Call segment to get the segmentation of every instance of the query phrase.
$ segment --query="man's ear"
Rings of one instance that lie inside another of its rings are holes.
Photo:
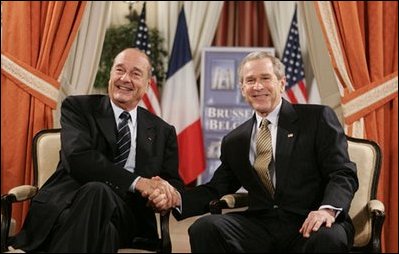
[[[147,84],[145,91],[146,89],[146,93],[149,89],[151,82],[151,78],[149,78]]]
[[[243,84],[240,82],[239,84],[242,96],[245,97]]]
[[[284,93],[286,84],[286,77],[284,77],[279,81],[280,83],[280,89],[281,93]]]

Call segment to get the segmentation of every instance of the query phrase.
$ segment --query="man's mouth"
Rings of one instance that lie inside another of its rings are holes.
[[[251,97],[257,98],[260,97],[267,97],[270,95],[268,94],[256,94]]]
[[[134,90],[130,87],[126,87],[118,85],[116,85],[117,88],[124,91],[132,91]]]

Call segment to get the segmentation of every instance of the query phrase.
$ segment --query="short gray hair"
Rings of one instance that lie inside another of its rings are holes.
[[[242,85],[243,80],[242,71],[244,65],[248,62],[249,62],[254,60],[265,59],[263,58],[270,59],[273,65],[273,69],[274,73],[280,81],[285,75],[285,67],[284,65],[278,58],[271,55],[267,52],[263,51],[257,51],[255,52],[249,53],[248,55],[243,58],[239,66],[238,71],[239,80]]]

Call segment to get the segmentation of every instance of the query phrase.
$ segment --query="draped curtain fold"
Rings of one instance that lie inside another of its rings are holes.
[[[89,1],[86,6],[84,15],[83,15],[77,36],[70,50],[69,56],[66,61],[59,79],[61,84],[60,85],[57,107],[55,111],[53,111],[54,121],[54,127],[60,127],[61,103],[69,95],[104,93],[102,90],[93,88],[101,56],[106,30],[110,23],[111,11],[111,1]]]
[[[258,46],[262,47],[271,47],[273,43],[271,39],[268,22],[266,18],[266,14],[263,1],[225,1],[220,17],[213,44],[215,46],[233,46],[254,47]]]
[[[350,2],[336,1],[338,2],[314,2],[322,26],[341,93],[341,101],[347,135],[364,137],[375,141],[381,146],[383,158],[382,168],[377,196],[385,205],[387,214],[383,232],[383,251],[392,252],[398,252],[398,215],[397,211],[398,187],[397,183],[398,175],[398,109],[397,86],[398,46],[398,3],[385,1],[359,2],[350,1]]]
[[[33,136],[43,128],[49,128],[53,127],[52,110],[56,107],[59,85],[58,78],[66,60],[69,51],[77,32],[86,3],[79,1],[48,1],[44,2],[36,1],[7,1],[2,3],[2,48],[1,99],[1,193],[6,193],[14,186],[31,183],[32,174],[31,148]],[[13,208],[13,216],[17,221],[17,228],[21,226],[22,219],[27,210],[28,206],[24,204]]]

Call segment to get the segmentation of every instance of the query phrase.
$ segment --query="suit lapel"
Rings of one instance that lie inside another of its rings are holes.
[[[152,149],[154,143],[156,139],[156,133],[155,126],[151,118],[149,117],[150,115],[145,113],[144,109],[138,106],[137,115],[137,131],[136,154],[136,169],[139,170],[145,168],[147,159],[150,158],[153,152]]]
[[[276,159],[275,163],[276,173],[276,195],[278,195],[278,190],[283,189],[286,182],[283,180],[290,176],[287,175],[289,170],[289,162],[291,158],[292,150],[299,133],[295,122],[298,118],[295,110],[292,105],[283,99],[283,101],[279,116],[279,117],[276,146]]]
[[[101,98],[99,110],[100,111],[94,112],[94,117],[96,120],[99,127],[100,132],[101,132],[109,144],[112,150],[114,155],[115,155],[117,151],[116,140],[116,126],[114,114],[111,106],[109,96],[105,96]]]
[[[245,167],[251,168],[252,167],[249,159],[250,145],[252,131],[255,119],[256,119],[255,115],[254,113],[253,117],[243,124],[240,132],[238,133],[237,146],[245,152],[237,154],[238,158],[239,158],[238,161],[243,162],[241,161],[245,162]]]

